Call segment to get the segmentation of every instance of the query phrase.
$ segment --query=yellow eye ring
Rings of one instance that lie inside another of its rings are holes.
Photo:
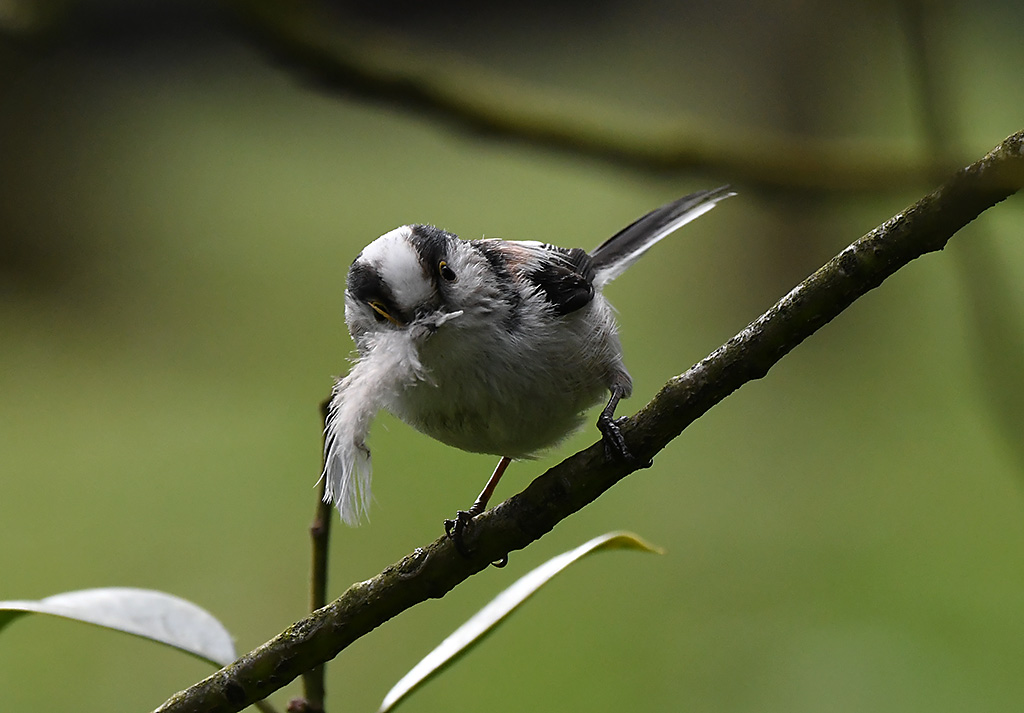
[[[454,281],[457,277],[455,273],[449,266],[446,260],[440,260],[438,264],[438,271],[442,278],[447,281],[450,282]]]
[[[367,303],[370,308],[379,316],[397,326],[401,326],[400,322],[389,313],[383,304],[375,300]]]

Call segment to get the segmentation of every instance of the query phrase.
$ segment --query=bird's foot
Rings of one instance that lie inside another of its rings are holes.
[[[608,418],[600,418],[597,425],[602,434],[606,457],[612,460],[618,460],[636,468],[650,468],[654,461],[642,462],[631,453],[626,444],[619,425],[626,417],[616,419]]]
[[[453,519],[445,519],[444,526],[447,537],[451,540],[456,550],[464,557],[469,557],[469,552],[464,541],[464,536],[466,531],[476,514],[469,511],[459,510]]]
[[[469,511],[458,510],[454,518],[444,520],[444,526],[446,534],[459,554],[467,558],[471,556],[464,540],[464,536],[476,515],[480,514],[481,509],[477,511],[474,505]],[[499,560],[490,563],[493,567],[500,568],[508,565],[508,556],[507,554]]]

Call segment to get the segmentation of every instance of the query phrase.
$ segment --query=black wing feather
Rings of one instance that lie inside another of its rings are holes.
[[[555,259],[547,259],[525,274],[526,279],[536,285],[544,294],[556,315],[563,316],[580,309],[588,304],[593,298],[594,293],[593,280],[593,260],[587,252],[579,248],[567,249],[544,244],[543,249],[550,252]]]

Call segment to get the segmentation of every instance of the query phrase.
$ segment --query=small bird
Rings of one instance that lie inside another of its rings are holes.
[[[533,241],[465,240],[431,225],[405,225],[386,233],[366,246],[348,269],[344,316],[359,355],[348,374],[334,384],[325,430],[325,499],[335,504],[346,524],[357,525],[367,516],[371,498],[371,464],[366,439],[373,417],[383,408],[422,433],[462,450],[499,456],[500,462],[474,505],[445,524],[450,535],[482,511],[510,460],[532,458],[582,426],[586,411],[610,396],[597,422],[608,451],[617,458],[631,458],[613,417],[617,403],[631,394],[632,380],[626,369],[612,308],[600,291],[656,243],[735,193],[726,186],[689,195],[648,213],[589,252]]]

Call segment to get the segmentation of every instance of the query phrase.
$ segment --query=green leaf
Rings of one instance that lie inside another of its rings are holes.
[[[555,557],[528,573],[502,592],[449,636],[415,666],[389,691],[381,705],[379,713],[390,711],[410,694],[454,662],[478,643],[502,621],[556,575],[582,558],[594,552],[611,549],[633,549],[661,554],[660,549],[645,542],[636,535],[626,532],[611,532],[593,539],[576,548]]]
[[[29,613],[41,613],[83,622],[149,639],[176,648],[220,667],[236,660],[232,637],[217,619],[195,604],[171,595],[157,591],[129,588],[102,588],[66,592],[35,601],[0,601],[0,631],[14,620]]]

